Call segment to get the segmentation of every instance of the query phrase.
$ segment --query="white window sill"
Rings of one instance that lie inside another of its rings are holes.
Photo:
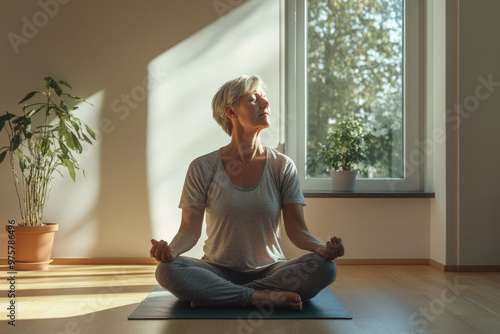
[[[305,198],[435,198],[435,193],[431,192],[405,191],[392,192],[370,191],[341,192],[325,191],[304,191],[303,193]]]

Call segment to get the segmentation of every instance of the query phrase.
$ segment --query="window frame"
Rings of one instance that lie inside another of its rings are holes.
[[[405,21],[403,35],[403,48],[404,52],[403,67],[404,106],[403,115],[404,137],[403,135],[404,173],[404,178],[376,178],[372,179],[362,178],[357,179],[356,191],[396,192],[401,191],[423,191],[424,152],[421,143],[424,118],[423,84],[424,77],[423,54],[424,1],[405,0],[404,9]],[[332,191],[330,178],[306,178],[307,108],[307,65],[306,61],[307,33],[306,12],[307,0],[285,0],[284,11],[285,50],[284,54],[285,74],[285,109],[286,113],[285,132],[285,153],[294,161],[305,192],[319,192]]]

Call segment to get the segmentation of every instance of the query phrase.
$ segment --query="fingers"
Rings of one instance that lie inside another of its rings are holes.
[[[332,260],[338,257],[340,257],[344,255],[344,247],[341,239],[336,237],[332,237],[327,243],[327,250],[330,245],[331,248],[330,257]]]
[[[344,247],[341,239],[336,237],[334,237],[335,242],[336,246],[335,245],[336,249],[337,257],[343,256],[344,254]]]
[[[158,243],[159,242],[153,239],[151,239],[151,242],[152,246],[150,250],[150,257],[155,257],[155,253]]]
[[[170,248],[167,242],[163,240],[157,241],[154,239],[151,240],[152,246],[150,252],[150,256],[154,258],[159,262],[168,262],[170,258],[169,257],[169,252]]]
[[[332,251],[333,251],[331,242],[329,241],[327,241],[326,246],[326,254],[328,258],[331,258],[332,256]]]
[[[151,242],[152,246],[150,250],[150,255],[151,257],[155,257],[155,253],[157,248],[158,248],[158,243],[160,242],[154,239],[151,239]]]
[[[344,246],[341,239],[339,238],[340,243],[339,256],[343,256],[345,251]]]
[[[167,242],[163,240],[161,240],[160,243],[160,249],[158,253],[157,251],[157,260],[161,262],[168,262],[168,255],[169,247]]]

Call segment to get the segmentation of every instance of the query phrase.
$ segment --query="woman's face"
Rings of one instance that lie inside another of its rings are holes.
[[[270,112],[269,103],[265,94],[260,88],[251,92],[249,92],[241,96],[239,100],[239,106],[234,111],[241,126],[245,129],[252,130],[252,129],[261,130],[270,126]]]

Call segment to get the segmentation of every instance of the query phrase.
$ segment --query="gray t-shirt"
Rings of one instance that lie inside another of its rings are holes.
[[[179,207],[198,206],[206,206],[207,239],[203,248],[205,254],[202,259],[238,271],[244,271],[263,268],[278,261],[282,261],[286,259],[282,252],[279,231],[279,224],[282,205],[298,203],[306,205],[302,192],[299,178],[293,161],[288,157],[273,149],[267,148],[266,164],[262,176],[256,185],[251,188],[241,188],[232,183],[226,173],[221,156],[221,149],[195,159],[190,165],[187,173]]]

